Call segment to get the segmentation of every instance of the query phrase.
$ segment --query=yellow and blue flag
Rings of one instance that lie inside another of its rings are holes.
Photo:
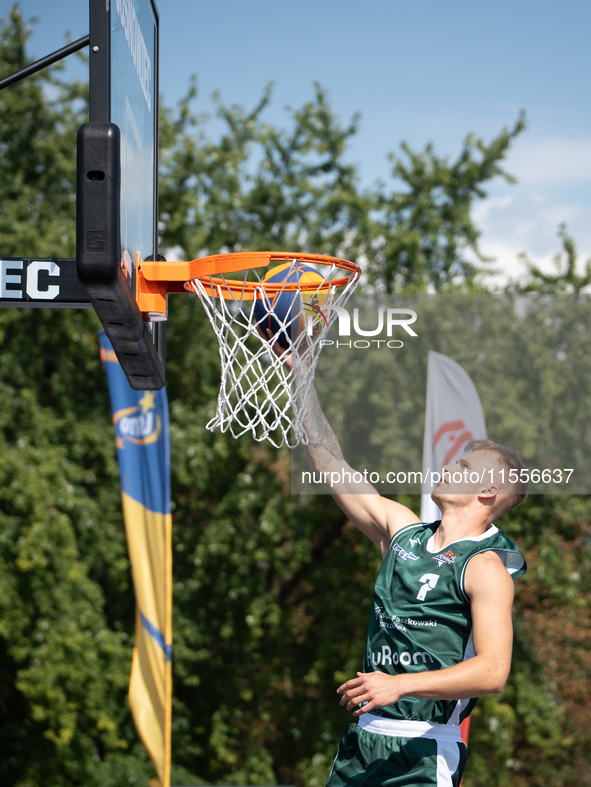
[[[134,723],[160,779],[151,783],[169,787],[170,777],[172,598],[172,567],[168,406],[165,390],[140,392],[130,388],[107,336],[101,331],[99,335],[101,355],[109,387],[119,464],[124,518],[136,600],[136,627],[129,696]]]

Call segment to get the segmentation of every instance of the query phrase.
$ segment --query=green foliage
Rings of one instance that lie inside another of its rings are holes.
[[[504,693],[499,697],[482,698],[473,714],[471,730],[471,748],[465,784],[476,787],[507,785],[522,787],[588,785],[589,732],[587,700],[591,675],[589,627],[590,604],[589,581],[591,503],[588,496],[531,497],[503,521],[504,530],[525,549],[530,570],[517,586],[514,616],[515,638],[512,674]]]
[[[513,281],[509,288],[516,292],[529,292],[534,291],[544,293],[580,293],[591,284],[591,259],[586,261],[583,274],[576,273],[577,255],[575,242],[568,234],[565,223],[559,226],[558,235],[562,242],[562,251],[555,256],[553,261],[556,274],[549,274],[544,272],[527,258],[525,254],[520,255],[521,261],[525,263],[528,271],[528,278],[522,283]]]
[[[333,690],[360,665],[379,554],[345,519],[329,497],[291,497],[289,453],[203,430],[215,404],[219,362],[211,331],[196,298],[172,297],[168,352],[174,515],[174,635],[173,782],[322,785],[347,718]],[[0,310],[0,782],[25,787],[146,785],[153,772],[134,729],[125,698],[130,666],[134,613],[108,398],[96,341],[97,320],[91,312]],[[469,136],[456,163],[438,158],[430,147],[416,155],[407,145],[391,165],[395,183],[362,190],[356,169],[346,161],[346,144],[357,129],[358,118],[344,125],[333,114],[324,91],[318,86],[311,101],[291,114],[289,129],[273,128],[263,120],[270,91],[253,110],[217,105],[226,130],[216,142],[206,136],[206,118],[192,115],[193,88],[177,111],[163,110],[161,212],[164,245],[193,257],[204,251],[288,246],[364,259],[374,282],[387,291],[479,287],[478,238],[469,210],[491,177],[504,174],[499,165],[523,120],[487,145]],[[505,695],[482,700],[474,717],[467,786],[588,784],[590,739],[585,700],[589,692],[591,640],[590,504],[587,498],[536,498],[506,517],[505,529],[525,547],[532,570],[517,587],[515,667]],[[53,69],[0,93],[0,250],[3,255],[72,255],[74,244],[74,155],[76,126],[85,119],[85,85],[61,86]],[[25,64],[28,27],[14,6],[0,31],[0,73],[7,74]],[[564,277],[546,283],[549,289],[561,287]],[[415,507],[418,498],[400,498]]]
[[[264,122],[264,111],[272,97],[269,86],[256,108],[227,107],[216,95],[217,115],[224,123],[224,131],[217,142],[207,138],[207,115],[195,115],[190,109],[198,93],[194,81],[176,116],[170,109],[163,112],[160,199],[164,227],[162,233],[163,244],[192,258],[224,249],[230,251],[267,248],[308,251],[364,260],[370,279],[388,292],[479,286],[488,271],[488,262],[478,251],[478,232],[469,213],[475,200],[487,196],[483,185],[498,175],[513,183],[513,178],[502,169],[501,163],[513,139],[526,128],[522,113],[512,129],[504,129],[489,145],[469,134],[456,162],[437,156],[430,144],[419,154],[403,143],[401,156],[390,155],[392,184],[379,183],[371,189],[361,189],[356,167],[346,162],[346,144],[359,128],[357,115],[345,126],[331,111],[325,90],[315,84],[315,97],[299,110],[290,109],[291,128],[277,129]]]
[[[259,104],[250,112],[242,107],[227,107],[216,95],[217,115],[224,123],[225,131],[215,143],[206,136],[207,117],[194,115],[189,109],[197,93],[194,82],[176,118],[170,110],[163,112],[160,203],[165,226],[162,237],[165,247],[179,247],[191,258],[199,254],[227,249],[233,251],[264,248],[313,251],[333,254],[336,248],[352,254],[369,235],[372,197],[359,192],[357,169],[344,161],[345,146],[358,127],[357,116],[345,128],[330,110],[325,91],[316,84],[314,99],[298,110],[291,110],[292,127],[288,130],[275,128],[264,122],[262,115],[271,98],[271,86],[267,88]]]
[[[474,286],[486,271],[486,259],[479,253],[477,240],[480,234],[474,225],[470,213],[475,199],[487,196],[482,185],[500,175],[510,184],[516,180],[499,166],[511,143],[525,129],[525,116],[522,112],[512,129],[505,129],[488,145],[471,134],[467,136],[458,159],[450,164],[448,159],[437,156],[429,143],[421,154],[414,152],[406,142],[402,144],[403,156],[391,154],[392,176],[403,185],[403,190],[377,195],[376,206],[382,215],[379,236],[373,245],[369,268],[374,280],[380,281],[389,293],[405,288],[415,292],[424,292],[429,284],[440,289],[458,282]],[[480,267],[465,257],[467,249],[481,263]]]
[[[1,683],[0,732],[3,775],[9,784],[75,784],[86,779],[89,764],[109,751],[127,749],[133,738],[119,727],[127,715],[118,698],[126,688],[133,603],[129,596],[128,562],[121,529],[117,475],[107,417],[93,419],[91,383],[86,376],[101,371],[94,358],[62,370],[61,384],[88,396],[91,411],[80,421],[74,408],[66,411],[58,405],[64,394],[52,376],[39,380],[43,393],[32,376],[25,386],[11,371],[20,351],[26,354],[27,329],[43,321],[46,329],[38,347],[50,353],[54,341],[71,350],[80,345],[79,327],[61,313],[9,311],[0,314],[3,338],[0,386],[0,515],[2,520],[0,558],[0,643]],[[83,320],[89,328],[94,329],[94,320]]]

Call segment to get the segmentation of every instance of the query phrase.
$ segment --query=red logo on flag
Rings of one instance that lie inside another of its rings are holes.
[[[465,423],[461,420],[454,420],[443,424],[437,431],[434,436],[432,450],[434,451],[438,443],[446,436],[448,441],[452,443],[448,449],[442,462],[442,467],[451,461],[462,445],[473,438],[472,433],[466,428]]]

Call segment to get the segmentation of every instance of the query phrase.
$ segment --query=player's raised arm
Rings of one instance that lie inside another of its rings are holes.
[[[343,511],[358,528],[380,546],[383,556],[388,549],[392,537],[395,532],[406,525],[420,521],[418,517],[407,507],[381,496],[363,474],[356,473],[345,460],[339,443],[321,408],[315,389],[311,385],[306,404],[306,412],[303,423],[307,433],[309,442],[304,446],[313,472],[322,474],[325,484]],[[354,473],[357,480],[353,480]]]

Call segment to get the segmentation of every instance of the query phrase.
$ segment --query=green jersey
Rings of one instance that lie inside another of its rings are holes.
[[[471,608],[464,587],[465,570],[470,559],[481,552],[493,551],[498,555],[513,578],[523,575],[526,570],[525,558],[516,545],[493,524],[480,536],[460,539],[437,551],[433,545],[435,532],[440,522],[429,524],[416,523],[396,532],[376,579],[373,610],[370,620],[364,672],[379,671],[394,675],[409,672],[444,669],[473,656]],[[471,711],[477,699],[442,700],[405,697],[395,704],[373,710],[373,714],[392,718],[458,725]]]

